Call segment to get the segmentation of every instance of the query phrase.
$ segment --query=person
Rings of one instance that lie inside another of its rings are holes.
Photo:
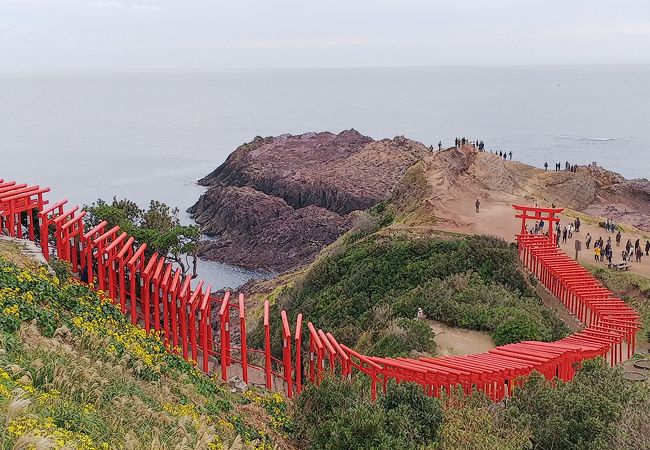
[[[631,245],[628,251],[628,260],[631,261],[632,261],[632,258],[635,254],[635,250]]]
[[[430,145],[429,150],[433,152],[433,145]]]
[[[502,152],[500,149],[499,153],[499,157],[502,157]]]
[[[636,260],[637,262],[641,262],[642,256],[643,256],[643,252],[639,246],[636,251]]]
[[[641,244],[640,243],[640,239],[637,239],[635,242],[635,249],[640,248]]]
[[[566,243],[567,240],[568,228],[569,227],[565,226],[562,233],[562,243]]]
[[[513,160],[512,159],[513,154],[511,150],[509,153],[509,160]]]
[[[590,248],[590,244],[592,239],[592,235],[591,237],[590,233],[587,233],[585,240],[586,248],[588,249]]]
[[[442,147],[442,143],[440,140],[438,144],[439,151],[440,151]]]
[[[575,223],[575,231],[578,232],[579,232],[580,226],[581,226],[581,222],[579,218],[576,218]]]
[[[83,283],[88,283],[88,271],[87,267],[83,266],[80,272],[80,281],[85,282]]]
[[[545,162],[544,165],[545,171],[549,170],[548,169],[548,162]]]
[[[650,256],[650,240],[647,240],[645,247],[645,250],[646,256]]]
[[[608,241],[607,245],[605,247],[605,256],[607,259],[609,264],[611,264],[612,260],[612,250],[611,243]]]
[[[479,213],[480,207],[480,200],[477,198],[475,203],[476,213]]]
[[[503,154],[503,160],[506,161],[507,155],[505,151]]]
[[[616,246],[620,246],[621,238],[622,237],[621,234],[620,230],[619,230],[616,235]]]
[[[597,263],[599,261],[600,255],[600,248],[598,246],[594,246],[594,259]]]

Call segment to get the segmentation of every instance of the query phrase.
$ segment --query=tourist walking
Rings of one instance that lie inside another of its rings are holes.
[[[549,170],[548,169],[548,162],[545,162],[544,165],[545,171]]]
[[[620,246],[621,239],[622,235],[621,237],[621,233],[619,230],[616,235],[616,246]]]
[[[477,197],[475,204],[476,213],[479,213],[480,207],[480,201]]]
[[[442,142],[440,141],[439,140],[438,147],[439,151],[441,150],[442,146]]]
[[[590,244],[592,239],[592,235],[591,237],[590,233],[587,233],[585,240],[586,248],[588,249],[590,248]]]
[[[650,240],[649,240],[646,242],[645,249],[646,256],[650,256]]]

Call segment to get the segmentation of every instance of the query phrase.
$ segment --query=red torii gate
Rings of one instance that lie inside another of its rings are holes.
[[[529,218],[538,222],[541,220],[548,222],[549,230],[548,232],[549,240],[554,243],[554,223],[561,220],[555,215],[564,212],[564,208],[552,208],[534,206],[512,205],[519,213],[514,216],[521,219],[521,233],[522,235],[527,233],[526,222]]]

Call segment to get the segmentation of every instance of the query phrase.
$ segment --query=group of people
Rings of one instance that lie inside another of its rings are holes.
[[[562,243],[566,243],[568,239],[572,238],[574,232],[579,232],[581,224],[580,218],[576,218],[573,222],[571,222],[562,229],[559,221],[556,226],[556,242],[559,246],[559,240],[561,235]]]
[[[633,245],[629,238],[624,248],[621,252],[623,262],[631,262],[634,258],[636,262],[641,262],[644,252],[640,239],[637,239]],[[605,244],[601,236],[594,244],[594,260],[602,262],[606,258],[611,265],[613,254],[613,250],[610,236]],[[619,229],[615,237],[616,246],[620,247],[622,236]],[[589,249],[592,239],[591,233],[587,233],[585,240],[586,248]],[[614,232],[615,228],[612,222],[608,218],[606,230]],[[645,246],[645,254],[647,257],[650,253],[650,240],[647,240]]]
[[[467,145],[471,145],[476,149],[480,151],[484,151],[485,147],[484,141],[480,140],[470,141],[464,137],[462,138],[455,138],[455,147],[458,148],[467,144]]]
[[[510,160],[512,160],[513,153],[511,151],[508,153],[500,151],[498,153],[494,152],[500,156],[498,157],[502,157],[504,161],[507,160],[508,155]]]
[[[617,229],[616,225],[612,219],[606,219],[606,221],[604,225],[604,227],[607,233],[608,232],[615,233]],[[619,231],[617,236],[617,240],[620,240],[620,231]]]
[[[622,252],[623,261],[631,261],[634,257],[636,262],[640,262],[643,256],[644,256],[644,252],[639,238],[634,242],[634,246],[629,238],[624,249]],[[646,241],[645,248],[645,254],[647,257],[650,253],[650,241]]]
[[[565,163],[565,170],[568,171],[576,173],[578,169],[578,164],[572,165],[567,161]],[[562,163],[558,162],[555,165],[555,171],[561,171],[561,164]],[[548,162],[545,162],[544,165],[545,171],[549,170],[548,169]]]
[[[605,257],[610,265],[612,261],[613,253],[611,241],[611,237],[609,236],[605,245],[603,239],[601,236],[599,239],[594,242],[594,260],[598,262],[603,262]],[[589,232],[586,237],[586,245],[588,249],[592,238]]]

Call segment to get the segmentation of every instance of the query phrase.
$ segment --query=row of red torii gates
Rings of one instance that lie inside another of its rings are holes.
[[[67,200],[51,204],[43,197],[50,189],[0,179],[0,224],[4,233],[15,237],[28,239],[39,244],[46,260],[53,251],[58,258],[69,261],[74,271],[85,275],[94,288],[105,292],[128,319],[150,331],[160,332],[166,346],[187,360],[193,361],[206,373],[219,371],[224,380],[236,373],[246,382],[259,383],[271,389],[284,391],[289,398],[301,390],[305,382],[319,383],[326,371],[350,378],[362,375],[369,378],[372,399],[376,398],[378,386],[386,391],[389,380],[413,382],[421,385],[427,394],[437,396],[458,386],[468,393],[475,389],[498,401],[511,394],[527,375],[536,370],[549,379],[570,380],[583,359],[603,356],[615,365],[634,354],[636,332],[640,329],[639,315],[603,286],[581,266],[558,249],[553,239],[553,225],[562,209],[515,206],[522,221],[522,233],[516,236],[522,262],[586,327],[580,331],[555,342],[527,341],[501,346],[484,353],[458,356],[406,358],[394,358],[363,355],[341,343],[330,333],[323,331],[297,313],[295,322],[290,322],[286,311],[280,311],[282,330],[282,358],[275,358],[271,352],[270,307],[268,300],[263,304],[264,349],[252,349],[247,346],[245,297],[227,292],[222,296],[214,295],[210,286],[199,280],[193,280],[156,253],[148,255],[146,244],[140,244],[117,227],[109,228],[105,221],[89,229],[84,224],[85,211],[69,206]],[[549,236],[527,234],[526,220],[545,220],[549,225]],[[232,341],[233,326],[239,328],[239,342]],[[303,347],[303,339],[308,339],[308,346]]]

